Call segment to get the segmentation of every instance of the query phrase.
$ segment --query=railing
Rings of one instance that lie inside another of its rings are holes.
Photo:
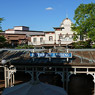
[[[29,44],[33,45],[37,45],[50,44],[72,44],[70,43],[75,42],[77,41],[69,40],[71,41],[59,40],[50,40],[52,41],[46,40],[41,41],[43,42],[38,41],[34,42],[29,42]]]

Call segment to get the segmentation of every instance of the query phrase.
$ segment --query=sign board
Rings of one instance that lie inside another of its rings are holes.
[[[32,57],[41,58],[50,58],[48,57],[55,58],[72,58],[72,53],[30,53],[31,58]]]

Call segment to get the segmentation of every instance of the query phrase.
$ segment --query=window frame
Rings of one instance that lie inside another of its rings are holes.
[[[53,36],[49,36],[49,41],[53,41]]]

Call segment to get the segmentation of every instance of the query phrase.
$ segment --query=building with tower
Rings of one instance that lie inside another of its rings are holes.
[[[73,39],[73,35],[74,31],[71,30],[71,26],[72,22],[69,18],[67,18],[63,20],[60,26],[61,27],[53,27],[54,29],[54,31],[45,31],[44,32],[43,31],[44,35],[31,35],[31,43],[29,43],[33,45],[36,46],[34,45],[39,46],[48,47],[59,46],[63,46],[70,45],[73,41],[74,43]],[[80,40],[79,38],[78,40]]]
[[[20,44],[24,44],[33,45],[35,47],[43,47],[45,48],[57,46],[61,46],[65,47],[67,45],[71,46],[70,45],[73,41],[74,43],[73,39],[73,35],[74,31],[71,30],[72,21],[68,18],[67,18],[63,20],[60,26],[61,27],[53,27],[54,29],[54,31],[33,31],[29,30],[29,27],[23,26],[16,26],[12,29],[9,29],[5,31],[5,36],[8,41],[12,44],[15,45]],[[80,40],[79,38],[78,41]]]

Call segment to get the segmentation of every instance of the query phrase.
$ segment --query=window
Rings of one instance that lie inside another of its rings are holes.
[[[51,36],[49,36],[49,41],[53,41],[53,37]]]
[[[42,43],[43,42],[43,38],[40,38],[40,43]]]
[[[68,32],[65,36],[65,37],[69,37],[69,36]]]
[[[33,38],[33,42],[36,43],[37,39],[35,38]]]
[[[63,36],[60,32],[59,37],[59,39],[63,39]]]

